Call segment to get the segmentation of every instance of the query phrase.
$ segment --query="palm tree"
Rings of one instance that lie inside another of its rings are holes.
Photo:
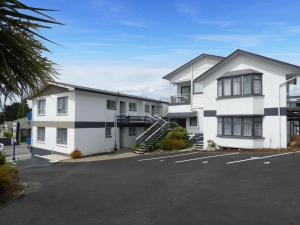
[[[58,74],[54,67],[56,65],[47,58],[42,55],[45,52],[49,52],[49,50],[43,45],[42,40],[52,42],[38,33],[41,28],[51,28],[50,25],[57,24],[61,24],[45,13],[53,10],[31,7],[22,3],[17,0],[0,0],[0,106],[3,107],[7,99],[15,99],[15,95],[21,97],[32,91],[36,91],[40,86],[52,81]]]

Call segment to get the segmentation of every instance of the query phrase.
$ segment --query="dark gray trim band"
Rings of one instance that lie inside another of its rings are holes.
[[[75,124],[75,128],[101,128],[110,127],[114,127],[114,122],[101,122],[85,121],[76,121]]]
[[[204,117],[216,117],[217,112],[215,111],[217,110],[204,110]]]
[[[265,108],[264,111],[264,115],[267,116],[278,116],[278,108]],[[281,107],[280,110],[280,115],[285,116],[286,114],[286,109],[287,111],[286,107]]]

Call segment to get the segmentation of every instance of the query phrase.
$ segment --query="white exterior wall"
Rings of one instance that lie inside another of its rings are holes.
[[[278,107],[278,100],[279,84],[286,80],[286,74],[293,72],[291,69],[281,65],[280,66],[273,63],[260,60],[256,58],[242,55],[240,55],[204,79],[204,97],[203,95],[204,110],[216,110],[218,115],[235,115],[264,114],[264,108],[274,108]],[[275,148],[279,147],[279,123],[278,116],[263,116],[263,135],[264,139],[245,139],[231,138],[217,137],[217,117],[204,117],[204,142],[206,148],[207,146],[207,140],[214,140],[219,146],[246,148]],[[263,96],[222,99],[217,100],[217,78],[221,76],[226,72],[235,70],[250,69],[248,68],[263,72],[262,78]],[[287,147],[287,141],[286,116],[281,116],[281,147]],[[282,87],[281,94],[281,107],[286,107],[286,100],[285,89]]]
[[[32,101],[32,121],[43,122],[51,122],[55,121],[62,122],[73,122],[75,118],[75,96],[74,92],[61,92],[61,89],[54,89],[52,95],[50,91],[47,95],[36,98]],[[37,126],[33,125],[32,128],[32,147],[39,148],[63,153],[68,154],[74,150],[74,146],[75,130],[74,128],[68,128],[67,132],[68,134],[67,142],[68,142],[66,146],[56,144],[56,127],[50,127],[40,126],[45,128],[45,142],[41,142],[37,141]],[[63,97],[68,95],[68,113],[65,115],[57,115],[57,97]],[[46,99],[45,115],[37,115],[37,99]]]
[[[136,138],[145,131],[144,127],[136,127],[136,135],[134,136],[129,136],[129,127],[122,127],[124,128],[120,128],[120,135],[121,133],[120,140],[120,147],[123,148],[128,148],[132,147],[135,143]]]

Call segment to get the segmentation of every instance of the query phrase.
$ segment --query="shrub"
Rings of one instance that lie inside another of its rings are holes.
[[[75,150],[71,152],[70,156],[74,159],[80,158],[82,155],[81,151],[79,150]]]
[[[13,164],[6,163],[8,164],[1,165],[0,168],[0,196],[5,194],[6,193],[10,190],[14,188],[15,188],[18,183],[19,179],[19,173],[15,166],[11,165]]]
[[[169,132],[168,133],[165,138],[168,139],[178,139],[187,141],[188,139],[188,134],[186,130],[187,129],[185,129],[181,127],[178,127],[174,129]]]
[[[8,131],[4,131],[6,132],[3,132],[3,136],[7,138],[9,138],[13,137],[13,136],[12,132]]]
[[[5,164],[6,162],[5,156],[1,151],[0,153],[0,166]]]
[[[180,150],[186,148],[188,146],[187,142],[183,141],[185,140],[179,139],[166,139],[162,140],[161,144],[161,148],[165,150]]]

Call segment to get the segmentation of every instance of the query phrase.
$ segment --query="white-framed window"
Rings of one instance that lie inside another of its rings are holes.
[[[232,92],[231,93],[232,83],[232,79],[230,78],[225,78],[223,81],[223,89],[224,87],[223,91],[223,95],[226,96],[230,96]]]
[[[37,100],[37,115],[45,115],[46,113],[46,99],[41,99]]]
[[[112,128],[110,127],[106,127],[105,130],[105,138],[111,138],[112,136]]]
[[[129,136],[136,136],[136,127],[129,127]]]
[[[37,127],[37,141],[41,142],[45,142],[45,127]]]
[[[251,95],[251,93],[252,91],[251,92],[252,87],[251,89],[252,83],[252,76],[250,75],[246,75],[248,76],[244,76],[243,79],[243,94],[246,95]]]
[[[56,143],[62,145],[67,145],[68,137],[68,135],[67,128],[57,128]]]
[[[133,111],[136,112],[137,110],[137,103],[134,103],[130,102],[129,105],[129,111]]]
[[[149,104],[145,104],[145,111],[146,113],[150,113],[150,105]]]
[[[107,100],[107,109],[112,110],[116,110],[116,101],[114,100]]]
[[[232,94],[233,96],[237,96],[241,95],[242,86],[241,79],[242,81],[241,77],[233,77],[232,80]]]
[[[197,117],[196,116],[194,117],[190,117],[190,126],[197,126]]]
[[[242,122],[241,117],[234,117],[233,120],[233,135],[236,136],[241,136],[241,130]]]
[[[57,100],[57,114],[67,114],[68,112],[68,96],[63,96],[65,97],[58,97]]]
[[[223,135],[223,118],[218,118],[218,135]]]

